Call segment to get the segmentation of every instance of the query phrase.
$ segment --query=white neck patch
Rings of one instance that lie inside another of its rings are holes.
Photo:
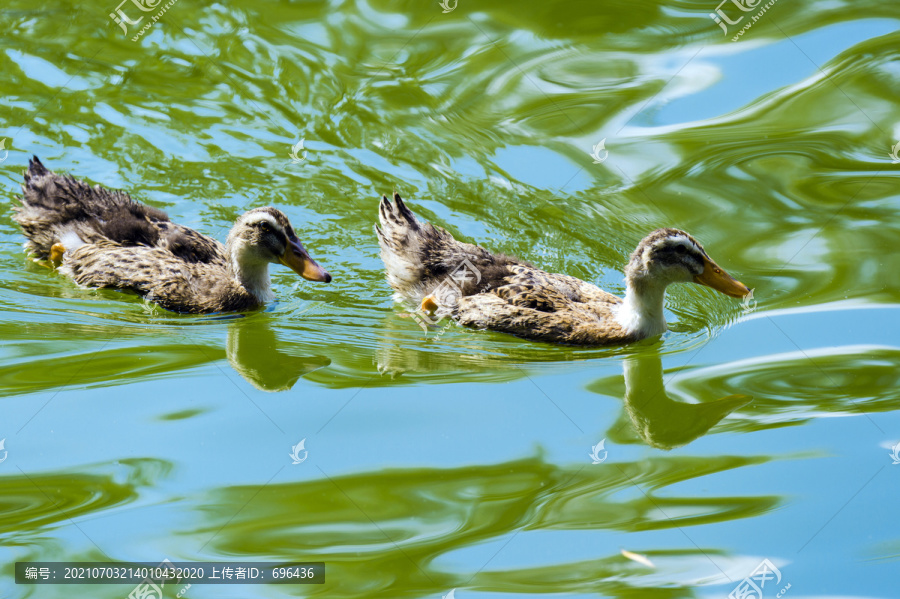
[[[239,260],[238,251],[242,248],[233,248],[231,258],[231,265],[233,274],[245,289],[254,296],[261,302],[265,303],[274,299],[274,294],[271,292],[267,261],[249,260],[245,256],[243,261]]]
[[[641,338],[651,337],[661,334],[667,330],[667,324],[665,319],[664,308],[665,283],[649,284],[643,285],[640,290],[628,283],[624,301],[613,308],[616,321],[625,331]]]

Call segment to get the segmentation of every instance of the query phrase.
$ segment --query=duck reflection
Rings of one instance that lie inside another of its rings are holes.
[[[384,319],[379,330],[374,359],[378,372],[393,379],[401,377],[414,377],[418,380],[445,380],[448,375],[457,375],[484,371],[493,368],[503,369],[500,360],[488,353],[469,346],[455,335],[458,331],[451,332],[447,321],[423,331],[410,325],[410,315],[404,314],[400,316],[391,316]],[[447,343],[445,335],[454,341]]]
[[[573,360],[593,360],[585,364],[606,364],[613,355],[608,348],[575,353],[565,348],[555,348],[513,340],[494,347],[494,352],[485,351],[486,344],[455,335],[447,342],[434,333],[423,342],[420,332],[395,319],[384,322],[375,356],[377,368],[383,375],[413,377],[416,382],[436,381],[445,383],[451,371],[457,381],[497,383],[520,379],[526,375],[527,365],[547,364],[558,361],[562,368],[570,368]],[[637,442],[628,430],[633,429],[641,440],[652,447],[668,450],[685,445],[702,436],[729,414],[753,400],[751,396],[738,394],[700,403],[688,403],[671,399],[664,386],[662,361],[658,346],[628,349],[632,353],[623,359],[624,376],[604,377],[589,387],[593,391],[615,397],[623,397],[622,382],[624,377],[624,411],[606,436],[620,443]]]
[[[623,361],[625,389],[625,409],[635,431],[642,440],[652,447],[668,450],[685,445],[702,436],[729,414],[753,400],[751,396],[738,394],[700,403],[687,403],[671,399],[664,388],[662,361],[658,352],[654,352],[628,357]]]
[[[247,317],[233,318],[228,327],[226,350],[227,358],[232,368],[251,384],[259,390],[273,392],[290,390],[300,377],[313,371],[329,365],[331,361],[328,357],[314,355],[300,356],[290,352],[290,345],[278,340],[271,324],[271,318],[265,312]]]
[[[472,331],[458,325],[447,319],[425,331],[410,324],[409,314],[385,317],[380,328],[375,355],[375,365],[380,373],[392,377],[416,377],[416,381],[429,380],[446,382],[448,376],[453,374],[455,381],[496,382],[514,380],[524,376],[521,365],[556,362],[564,364],[601,355],[608,356],[609,350],[594,351],[544,344],[528,343],[510,335],[485,331]]]

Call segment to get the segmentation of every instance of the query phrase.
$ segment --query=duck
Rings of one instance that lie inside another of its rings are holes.
[[[700,243],[685,231],[662,227],[645,236],[631,255],[625,270],[626,293],[624,299],[572,276],[546,272],[518,258],[459,241],[444,229],[419,220],[395,191],[392,201],[383,195],[379,204],[379,224],[375,228],[388,283],[394,291],[394,299],[415,308],[413,315],[424,328],[448,317],[465,327],[503,332],[529,340],[576,346],[600,346],[623,345],[658,336],[668,330],[664,312],[664,297],[667,286],[676,283],[694,283],[707,286],[731,297],[742,298],[751,293],[750,289],[732,277],[711,259]]]
[[[308,280],[327,283],[333,279],[310,255],[297,237],[287,215],[273,207],[254,208],[238,217],[224,243],[188,227],[172,222],[162,210],[134,201],[127,193],[90,185],[69,175],[59,175],[48,169],[34,155],[24,175],[23,193],[13,211],[13,216],[27,239],[24,247],[36,260],[46,260],[81,287],[130,290],[169,311],[196,314],[253,310],[274,299],[268,271],[269,264],[281,263]]]

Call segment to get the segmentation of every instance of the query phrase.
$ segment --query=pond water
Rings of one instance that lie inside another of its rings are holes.
[[[763,596],[896,598],[900,556],[898,444],[900,440],[900,193],[895,145],[900,141],[900,6],[895,3],[785,0],[771,4],[697,2],[388,2],[342,1],[174,3],[155,22],[133,2],[118,7],[135,25],[114,23],[115,6],[56,0],[40,4],[8,0],[1,9],[0,218],[0,597],[127,597],[130,585],[16,585],[16,561],[325,561],[325,584],[169,587],[167,596],[223,599],[289,596],[490,599],[536,594],[561,597],[726,598],[768,559]],[[692,284],[670,288],[666,305],[670,331],[661,338],[618,349],[557,347],[451,325],[424,332],[390,297],[373,231],[379,196],[398,190],[417,213],[462,239],[623,292],[622,267],[639,239],[659,226],[690,231],[725,269],[756,291],[747,305]],[[236,216],[249,207],[275,205],[287,213],[309,251],[335,278],[330,285],[307,283],[280,266],[272,271],[278,302],[243,316],[177,316],[121,292],[84,290],[26,256],[10,210],[32,153],[50,169],[128,192],[180,222],[223,240]]]

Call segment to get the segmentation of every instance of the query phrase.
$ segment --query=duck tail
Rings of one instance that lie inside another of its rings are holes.
[[[382,229],[375,227],[383,249],[387,247],[394,251],[402,251],[408,249],[416,234],[421,231],[422,227],[412,212],[405,204],[397,192],[393,194],[394,204],[384,195],[379,205],[379,219]]]
[[[168,217],[161,211],[135,202],[124,192],[107,190],[99,186],[93,187],[70,176],[61,176],[47,169],[34,155],[24,175],[23,194],[18,200],[20,205],[13,207],[13,218],[21,227],[27,239],[26,248],[39,259],[48,258],[55,243],[62,243],[67,251],[72,251],[82,244],[108,240],[129,245],[147,244],[156,232],[155,222],[168,221]]]
[[[21,227],[28,240],[26,248],[40,259],[49,257],[51,246],[59,241],[53,229],[52,223],[61,220],[57,210],[50,201],[53,195],[49,188],[53,186],[53,173],[44,167],[37,156],[33,156],[24,175],[23,196],[18,199],[21,205],[13,207],[13,218]]]
[[[418,307],[422,301],[436,293],[440,294],[452,288],[461,296],[477,293],[490,282],[495,282],[510,274],[509,265],[521,263],[510,256],[492,254],[483,248],[458,241],[447,231],[426,222],[419,222],[398,194],[394,193],[392,202],[386,197],[382,197],[379,208],[379,220],[382,228],[375,227],[381,249],[381,257],[385,265],[388,282],[395,291],[395,298]],[[444,309],[452,308],[452,302],[443,301],[439,296],[437,306]]]
[[[379,207],[379,220],[381,227],[375,226],[375,231],[379,241],[381,256],[386,268],[388,281],[398,294],[408,299],[412,299],[421,294],[414,292],[426,274],[425,264],[427,257],[426,241],[429,236],[433,237],[436,231],[429,223],[424,226],[419,223],[412,211],[405,205],[401,197],[395,191],[393,204],[386,196],[382,197]]]

